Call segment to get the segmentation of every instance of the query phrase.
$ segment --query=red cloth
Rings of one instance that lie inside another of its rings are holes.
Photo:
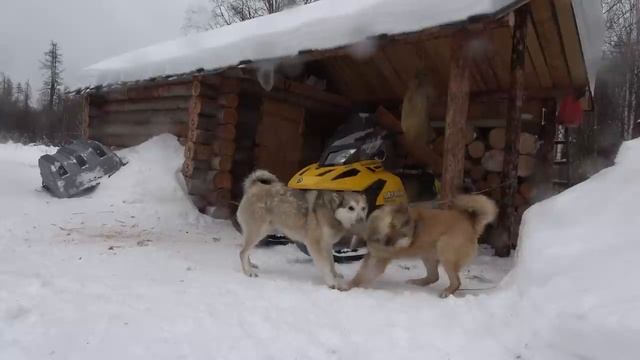
[[[578,127],[582,123],[583,119],[583,111],[582,106],[580,101],[573,96],[567,96],[561,101],[558,114],[558,123],[568,127]]]

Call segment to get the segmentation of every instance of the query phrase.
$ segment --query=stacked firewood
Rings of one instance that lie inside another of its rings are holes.
[[[231,211],[230,203],[231,199],[232,179],[231,171],[235,149],[236,126],[238,115],[236,110],[239,100],[237,93],[229,86],[222,81],[214,84],[195,81],[193,85],[193,95],[189,110],[189,127],[185,149],[185,159],[182,170],[186,183],[188,191],[195,205],[203,212],[215,218],[226,219],[230,217]]]
[[[466,146],[465,175],[470,178],[477,192],[481,192],[498,202],[501,202],[502,185],[502,170],[504,157],[505,137],[505,128],[476,128],[468,126],[465,136]],[[534,155],[537,149],[537,137],[524,131],[520,136],[519,150],[518,183],[519,190],[513,200],[520,215],[533,202],[534,190],[529,180],[535,169],[536,161]],[[440,136],[434,141],[433,150],[442,155],[444,141],[444,137]]]

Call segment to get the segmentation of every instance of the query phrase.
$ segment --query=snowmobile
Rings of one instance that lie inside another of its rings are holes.
[[[295,189],[308,190],[353,191],[364,193],[367,197],[370,212],[385,204],[393,204],[411,201],[427,201],[435,199],[438,193],[438,183],[433,175],[421,168],[395,168],[397,161],[393,155],[392,135],[379,128],[374,115],[361,113],[351,116],[347,122],[338,128],[329,141],[321,156],[320,161],[303,168],[290,179],[288,186]],[[334,258],[336,262],[346,262],[359,260],[366,255],[366,248],[361,240],[354,238],[344,238],[334,245]],[[282,235],[274,234],[264,239],[270,244],[291,242]],[[421,189],[409,198],[403,182],[417,185],[412,188]],[[308,255],[308,251],[303,243],[295,242],[299,249]],[[393,172],[386,169],[394,169]]]

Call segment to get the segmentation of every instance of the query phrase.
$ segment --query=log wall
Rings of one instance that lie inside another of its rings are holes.
[[[181,79],[170,82],[154,84],[125,86],[103,91],[99,90],[85,96],[83,116],[83,136],[102,142],[106,145],[116,147],[127,147],[139,144],[156,135],[170,133],[178,137],[184,144],[187,134],[190,102],[192,95],[192,84],[190,80]]]
[[[238,83],[232,79],[195,77],[192,84],[192,95],[189,101],[188,112],[188,122],[182,172],[184,176],[188,191],[199,210],[216,219],[230,219],[233,208],[231,201],[233,184],[237,182],[232,173],[236,151],[236,128],[239,118],[237,108],[240,100]]]

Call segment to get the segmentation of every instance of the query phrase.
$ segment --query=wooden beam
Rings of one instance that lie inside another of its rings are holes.
[[[514,203],[514,197],[518,190],[518,162],[519,156],[518,145],[520,140],[522,107],[524,98],[525,74],[525,63],[527,55],[527,49],[526,44],[528,19],[530,10],[529,5],[524,5],[515,11],[515,20],[512,38],[512,47],[510,73],[510,95],[508,101],[508,114],[506,128],[503,168],[501,186],[500,227],[501,233],[507,235],[499,238],[507,240],[493,244],[497,256],[508,256],[516,243],[518,234],[516,209]]]
[[[152,82],[139,85],[133,85],[118,87],[99,93],[100,99],[104,101],[120,101],[138,99],[154,99],[168,97],[184,97],[191,96],[192,88],[191,82],[180,81],[182,82],[167,84],[156,84]]]
[[[531,30],[532,31],[527,31],[527,46],[530,57],[531,55],[532,62],[541,85],[541,87],[546,88],[551,88],[553,84],[545,58],[538,38],[535,31]],[[529,20],[529,28],[533,29],[532,27],[531,18]]]
[[[469,103],[470,79],[470,68],[471,62],[469,50],[469,45],[471,38],[471,34],[465,31],[457,32],[452,38],[451,49],[450,70],[447,101],[443,167],[441,200],[446,201],[451,200],[463,183],[465,150],[465,132]]]
[[[568,67],[563,52],[563,45],[561,42],[558,26],[554,17],[555,9],[551,0],[538,0],[530,3],[533,26],[531,30],[536,32],[538,38],[553,82],[555,87],[571,87],[571,81]]]
[[[176,97],[166,98],[144,99],[140,99],[119,101],[107,102],[99,109],[104,112],[116,112],[139,111],[150,111],[152,110],[157,111],[187,109],[189,108],[191,97],[189,93],[189,97]]]
[[[585,64],[580,41],[575,21],[575,17],[571,0],[554,0],[556,19],[559,29],[565,55],[572,83],[575,87],[588,86],[588,81]]]

